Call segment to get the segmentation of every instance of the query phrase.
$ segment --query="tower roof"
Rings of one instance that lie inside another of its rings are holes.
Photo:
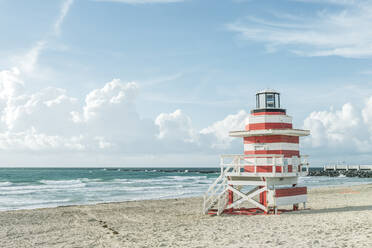
[[[298,136],[306,136],[310,135],[310,131],[308,130],[294,129],[265,129],[261,130],[253,130],[245,131],[247,130],[241,131],[231,131],[229,132],[229,136],[234,137],[244,137],[257,136],[276,135]]]
[[[267,89],[262,90],[257,92],[256,94],[271,93],[281,94],[279,93],[281,92],[275,91],[277,90],[267,88]]]

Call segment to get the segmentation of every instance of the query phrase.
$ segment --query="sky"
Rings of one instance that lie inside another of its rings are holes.
[[[100,0],[22,1],[0,0],[0,166],[61,166],[65,167],[108,166],[218,166],[220,154],[241,154],[243,150],[242,139],[228,137],[228,131],[244,129],[251,109],[255,107],[255,92],[268,88],[281,92],[281,103],[293,120],[295,127],[311,130],[311,136],[301,139],[301,153],[309,155],[311,165],[318,166],[329,163],[372,164],[372,28],[372,1],[341,0]]]

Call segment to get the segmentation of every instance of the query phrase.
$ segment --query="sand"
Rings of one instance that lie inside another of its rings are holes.
[[[310,190],[308,206],[311,210],[264,216],[207,216],[201,214],[202,198],[140,201],[91,205],[63,207],[43,209],[0,212],[0,247],[4,248],[9,247],[112,247],[359,247],[372,247],[372,185],[360,185],[362,186],[318,188]]]

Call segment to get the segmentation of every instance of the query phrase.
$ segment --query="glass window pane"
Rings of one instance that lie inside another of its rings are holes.
[[[265,108],[266,104],[265,106],[265,95],[263,94],[259,94],[259,108]]]
[[[275,94],[275,96],[276,108],[280,108],[279,94]]]
[[[267,107],[270,108],[275,108],[275,101],[274,94],[267,94],[266,97]]]

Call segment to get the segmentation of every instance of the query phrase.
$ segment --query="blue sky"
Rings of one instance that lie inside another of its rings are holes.
[[[303,141],[302,152],[311,155],[314,166],[329,162],[372,163],[372,32],[368,24],[372,22],[372,4],[368,1],[343,1],[289,0],[285,1],[201,0],[168,1],[164,0],[142,0],[92,1],[88,0],[46,1],[18,1],[0,0],[0,72],[1,105],[2,109],[0,136],[1,165],[39,166],[160,165],[176,166],[191,165],[217,165],[219,153],[240,153],[242,149],[241,140],[233,141],[226,136],[229,130],[241,128],[254,102],[255,91],[272,87],[282,92],[282,103],[294,120],[295,127],[311,129],[313,135]]]

